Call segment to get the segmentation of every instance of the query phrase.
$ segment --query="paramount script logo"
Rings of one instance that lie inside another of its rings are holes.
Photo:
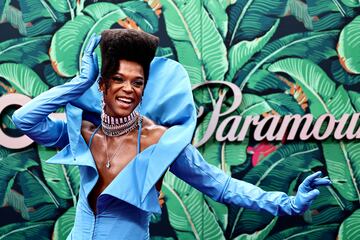
[[[324,114],[318,117],[315,121],[314,125],[312,124],[314,120],[313,115],[309,114],[301,115],[297,114],[284,116],[274,115],[266,117],[260,120],[260,116],[246,116],[241,125],[242,116],[238,115],[232,115],[235,110],[240,106],[242,99],[242,94],[238,86],[232,83],[223,81],[208,81],[194,86],[193,90],[206,86],[215,84],[227,86],[232,92],[234,99],[231,106],[225,111],[221,112],[223,105],[225,94],[220,94],[218,99],[211,114],[210,121],[204,134],[201,140],[194,145],[198,147],[206,143],[214,134],[217,141],[243,141],[250,127],[255,127],[253,138],[258,141],[265,139],[269,141],[281,141],[285,136],[287,140],[294,140],[298,133],[298,137],[302,140],[306,140],[310,138],[314,138],[318,140],[324,140],[333,134],[334,138],[338,140],[344,138],[349,140],[360,138],[360,128],[355,130],[360,113],[351,114],[345,114],[338,120],[330,113]],[[204,114],[204,107],[199,107],[198,118]],[[224,120],[219,124],[220,119]]]
[[[209,123],[205,132],[201,139],[195,144],[196,148],[206,143],[214,134],[217,141],[243,141],[250,127],[254,127],[254,139],[258,141],[265,139],[269,141],[281,141],[286,136],[286,140],[292,140],[297,136],[302,140],[306,140],[310,138],[314,138],[318,140],[324,140],[333,134],[334,138],[338,140],[345,138],[349,140],[360,138],[360,127],[356,130],[357,123],[360,113],[351,114],[345,114],[338,120],[330,113],[324,114],[315,119],[312,114],[298,115],[300,114],[281,116],[277,115],[273,115],[260,119],[260,115],[254,116],[247,116],[243,119],[242,115],[233,115],[234,111],[240,106],[242,99],[242,94],[238,86],[232,83],[223,81],[209,81],[193,86],[194,91],[199,88],[206,87],[213,85],[220,85],[226,87],[226,91],[230,90],[229,94],[233,95],[234,99],[229,108],[221,113],[226,94],[220,94],[218,99],[214,104]],[[29,146],[33,141],[26,136],[16,137],[8,136],[0,127],[0,145],[12,149],[20,149]],[[24,95],[16,93],[6,94],[0,97],[0,113],[7,107],[13,105],[24,105],[32,99]],[[204,108],[200,107],[198,111],[198,118],[202,117],[204,113]],[[64,114],[52,114],[52,117],[65,119]]]

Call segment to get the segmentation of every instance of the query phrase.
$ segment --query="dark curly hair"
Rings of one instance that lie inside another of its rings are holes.
[[[101,35],[101,40],[100,45],[102,61],[101,72],[101,78],[99,83],[104,82],[106,90],[109,88],[109,81],[110,77],[119,67],[119,60],[123,59],[139,63],[143,67],[145,84],[148,78],[150,65],[151,62],[155,56],[156,49],[159,43],[159,38],[143,31],[132,29],[110,29],[102,31]]]

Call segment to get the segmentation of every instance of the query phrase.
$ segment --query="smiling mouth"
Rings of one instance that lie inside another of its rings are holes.
[[[125,107],[129,107],[134,101],[133,99],[124,97],[116,97],[116,99],[119,103]]]

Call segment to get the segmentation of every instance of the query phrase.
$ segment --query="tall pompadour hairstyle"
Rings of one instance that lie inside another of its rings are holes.
[[[123,59],[139,63],[143,67],[145,82],[148,80],[150,64],[155,56],[155,53],[159,43],[159,38],[143,31],[131,29],[110,29],[102,31],[101,35],[101,40],[100,44],[102,61],[101,71],[102,81],[105,79],[109,79],[112,74],[119,68],[119,60]],[[105,81],[106,90],[109,86],[109,82]]]

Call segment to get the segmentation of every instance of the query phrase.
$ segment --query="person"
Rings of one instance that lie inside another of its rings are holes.
[[[152,213],[161,213],[158,199],[163,177],[168,169],[178,177],[218,202],[259,210],[264,210],[276,215],[289,215],[302,214],[319,193],[318,186],[331,184],[330,180],[320,177],[321,172],[315,173],[306,178],[299,187],[296,196],[289,196],[282,192],[267,192],[249,183],[232,178],[219,169],[207,163],[191,142],[196,125],[196,113],[189,78],[184,68],[177,61],[154,56],[160,40],[156,37],[138,30],[113,29],[103,31],[100,36],[92,36],[84,52],[79,76],[62,85],[54,87],[36,97],[14,113],[12,119],[17,127],[35,141],[46,146],[62,148],[59,153],[47,161],[48,163],[78,165],[80,173],[80,189],[74,225],[67,239],[149,239],[149,222]],[[48,114],[65,105],[66,121],[53,118]],[[99,74],[98,62],[95,49],[99,43],[102,57],[101,73]]]

